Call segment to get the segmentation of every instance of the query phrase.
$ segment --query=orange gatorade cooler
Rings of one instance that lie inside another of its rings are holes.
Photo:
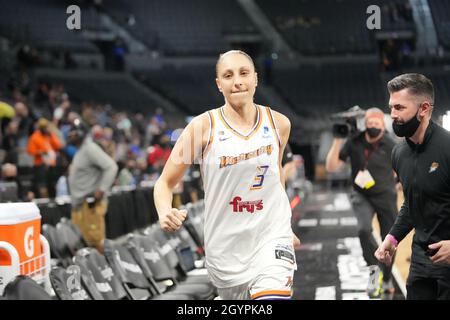
[[[3,246],[0,246],[0,278],[11,270],[13,262],[12,256],[10,251],[16,251],[19,259],[19,270],[20,274],[31,275],[42,267],[40,258],[41,254],[40,233],[41,217],[39,209],[33,202],[24,202],[22,203],[0,203],[0,245],[3,241]]]

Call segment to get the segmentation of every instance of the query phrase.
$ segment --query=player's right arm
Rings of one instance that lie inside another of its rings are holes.
[[[172,208],[173,192],[174,187],[180,182],[189,166],[194,163],[194,160],[201,156],[204,147],[209,137],[209,121],[207,112],[193,119],[189,125],[185,128],[176,143],[164,167],[161,175],[154,186],[154,200],[159,219],[162,230],[173,232],[179,229],[182,223],[186,218],[187,214],[186,210],[180,210]]]

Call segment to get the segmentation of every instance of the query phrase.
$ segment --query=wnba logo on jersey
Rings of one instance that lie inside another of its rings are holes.
[[[265,138],[270,138],[271,136],[269,129],[267,126],[264,126],[263,131],[262,138],[267,139]]]
[[[254,213],[256,209],[256,211],[264,209],[263,208],[263,200],[247,201],[241,201],[242,199],[241,197],[237,196],[233,198],[233,199],[229,204],[233,206],[233,212],[243,212],[244,208],[247,212]]]

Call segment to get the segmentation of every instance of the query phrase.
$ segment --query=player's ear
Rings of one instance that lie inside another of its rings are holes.
[[[219,91],[222,92],[222,86],[221,88],[220,82],[218,78],[216,78],[216,84],[218,88]]]
[[[255,87],[257,87],[258,83],[258,75],[256,71],[255,73]]]

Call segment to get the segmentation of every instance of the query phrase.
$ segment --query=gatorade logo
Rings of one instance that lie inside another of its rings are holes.
[[[33,240],[34,228],[33,226],[26,229],[24,237],[24,244],[25,254],[30,258],[33,256],[34,252],[34,244]]]

